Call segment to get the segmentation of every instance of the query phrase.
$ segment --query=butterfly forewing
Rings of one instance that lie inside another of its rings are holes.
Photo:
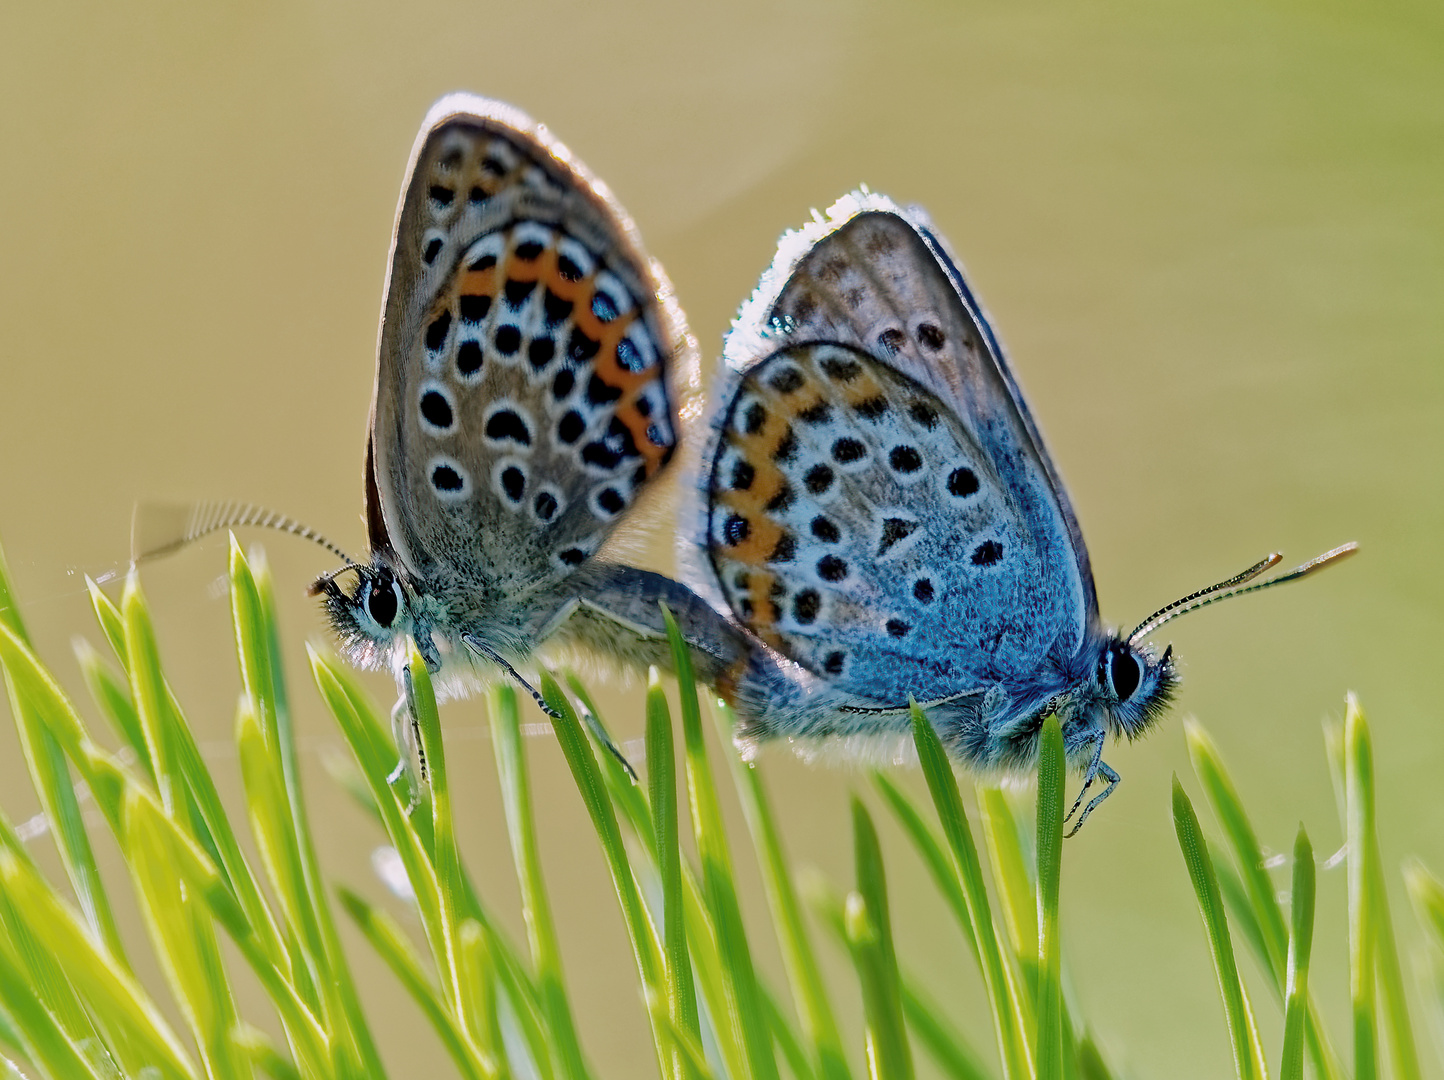
[[[372,435],[376,486],[391,545],[412,575],[507,598],[558,581],[595,553],[649,478],[668,461],[676,442],[675,411],[666,371],[679,333],[658,297],[664,291],[636,242],[632,225],[595,181],[540,129],[512,109],[473,98],[439,102],[419,141],[399,212],[382,333]]]

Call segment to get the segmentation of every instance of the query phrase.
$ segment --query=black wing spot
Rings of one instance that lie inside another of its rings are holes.
[[[563,550],[558,557],[565,565],[572,566],[576,566],[583,562],[587,557],[587,553],[576,547]]]
[[[532,440],[530,430],[521,416],[513,410],[502,409],[492,415],[487,422],[485,431],[488,438],[499,440],[511,439],[523,445],[530,445]]]
[[[799,592],[793,601],[793,620],[800,625],[809,625],[815,622],[820,610],[821,597],[816,590],[806,589]]]
[[[837,543],[840,539],[840,530],[833,522],[824,516],[819,515],[811,521],[811,532],[816,538],[826,543]]]
[[[555,375],[552,387],[552,394],[555,400],[560,401],[567,397],[575,387],[575,374],[571,368],[563,368]]]
[[[913,592],[915,599],[921,603],[929,603],[934,599],[935,593],[934,587],[930,580],[926,578],[920,578],[914,583]]]
[[[798,418],[807,424],[818,425],[827,423],[831,417],[831,406],[826,401],[820,401],[797,413]]]
[[[834,555],[829,554],[819,560],[816,568],[819,575],[823,580],[830,582],[837,582],[842,580],[847,576],[848,570],[847,563],[842,559]]]
[[[789,533],[783,533],[778,540],[773,550],[767,557],[767,563],[789,563],[794,560],[796,546],[794,537]]]
[[[824,661],[824,669],[828,674],[836,676],[842,674],[844,667],[846,656],[844,652],[840,650],[835,650],[827,655]]]
[[[971,556],[971,561],[974,565],[983,566],[995,564],[1002,558],[1004,550],[1002,544],[995,540],[987,540],[980,544],[973,552]]]
[[[585,430],[585,423],[581,415],[575,410],[569,410],[559,421],[557,431],[559,440],[564,443],[569,444],[575,443]]]
[[[484,357],[483,351],[479,343],[472,340],[468,340],[461,343],[457,353],[457,371],[463,376],[472,376],[482,368]]]
[[[790,425],[785,433],[783,438],[771,455],[774,462],[785,464],[791,462],[796,456],[798,449],[798,440]]]
[[[441,185],[431,185],[428,193],[431,199],[443,207],[450,205],[454,198],[455,194],[454,190]]]
[[[877,342],[881,350],[890,357],[896,354],[905,344],[906,338],[902,331],[894,327],[884,330],[878,335]]]
[[[949,493],[956,497],[967,497],[976,493],[980,486],[977,476],[970,468],[960,467],[953,470],[948,477],[947,486]]]
[[[765,505],[765,509],[770,512],[779,513],[789,508],[795,499],[795,494],[791,486],[784,481],[782,485]]]
[[[451,428],[454,418],[451,406],[443,395],[439,392],[432,390],[423,394],[420,404],[420,410],[424,418],[435,427],[445,429]]]
[[[917,337],[923,345],[935,351],[941,349],[945,343],[945,336],[942,331],[937,325],[930,323],[921,323],[917,330]]]
[[[750,523],[746,518],[738,514],[731,514],[723,524],[723,540],[730,546],[735,546],[745,541],[750,534]]]
[[[835,474],[831,468],[824,464],[819,464],[812,467],[804,476],[804,483],[809,493],[816,496],[824,493],[829,489],[833,482]]]
[[[910,624],[897,619],[891,619],[886,622],[886,629],[888,634],[896,638],[901,638],[907,635],[911,628]]]
[[[444,345],[450,328],[452,318],[450,310],[443,311],[428,325],[425,336],[425,341],[427,349],[432,352],[439,352]]]
[[[575,363],[582,364],[588,362],[596,356],[600,348],[600,342],[591,338],[574,326],[567,341],[567,354]]]
[[[543,251],[544,246],[541,242],[534,240],[528,240],[516,246],[514,250],[515,257],[521,260],[529,262],[536,260]]]
[[[506,303],[514,310],[522,308],[535,289],[537,282],[529,281],[508,280],[503,287]]]
[[[739,571],[734,578],[733,584],[735,589],[739,591],[745,592],[750,589],[750,575],[745,571]]]
[[[510,356],[515,354],[520,347],[521,333],[519,328],[510,324],[505,324],[497,328],[494,337],[495,348],[503,355]]]
[[[438,491],[450,493],[462,490],[464,482],[459,473],[452,467],[445,465],[438,465],[433,470],[431,476],[431,482]]]
[[[525,475],[521,469],[515,466],[509,466],[502,471],[500,479],[505,494],[513,503],[519,503],[523,497],[525,486]]]
[[[902,445],[893,448],[890,453],[889,460],[892,467],[895,471],[909,474],[918,471],[922,466],[922,459],[916,448],[906,445]]]
[[[773,390],[781,394],[790,394],[803,386],[805,382],[804,376],[796,367],[788,366],[783,368],[769,380],[769,384]]]
[[[474,204],[478,204],[484,202],[486,198],[486,193],[480,186],[471,186],[468,197],[470,202]]]
[[[534,498],[534,508],[538,518],[544,521],[550,521],[557,511],[559,505],[555,496],[549,492],[543,491]]]
[[[825,374],[835,381],[844,382],[850,382],[861,374],[862,369],[860,363],[850,358],[830,356],[821,361],[820,366]]]
[[[597,497],[597,503],[603,510],[609,514],[615,515],[625,508],[626,503],[621,493],[614,488],[608,487],[601,491]]]
[[[614,449],[601,440],[594,440],[583,447],[581,456],[584,463],[596,466],[606,470],[613,470],[621,461],[624,455],[618,450]]]
[[[894,545],[907,537],[919,527],[919,522],[898,518],[888,518],[884,520],[882,536],[877,555],[883,555]]]
[[[528,346],[528,359],[532,367],[539,372],[555,357],[555,343],[552,338],[545,336],[540,336],[533,339]]]
[[[862,458],[866,452],[864,444],[858,440],[848,437],[844,437],[835,441],[831,450],[833,459],[840,464],[849,464]]]
[[[571,315],[574,305],[572,301],[559,296],[547,289],[544,295],[543,306],[546,320],[552,324],[564,322]]]
[[[572,282],[580,281],[584,275],[581,269],[573,259],[564,254],[558,254],[557,268],[560,275],[563,279]]]
[[[483,271],[496,265],[497,261],[497,256],[491,252],[486,252],[481,255],[473,262],[468,267],[469,270],[475,272]]]
[[[859,402],[853,406],[855,412],[865,419],[872,421],[876,421],[886,414],[890,408],[889,402],[883,395],[877,395]]]
[[[482,322],[488,313],[492,302],[492,296],[484,294],[478,295],[464,294],[459,297],[459,312],[461,319],[465,322],[474,324]]]
[[[766,423],[767,413],[763,405],[754,402],[744,413],[744,432],[750,435],[758,433]]]
[[[918,424],[927,430],[932,431],[936,425],[938,417],[936,410],[923,401],[914,401],[909,406],[908,411],[911,418]]]
[[[443,247],[443,241],[439,238],[433,238],[426,246],[423,253],[423,261],[429,265],[433,262]]]
[[[622,395],[621,388],[609,384],[600,375],[593,373],[588,381],[587,392],[587,398],[590,403],[597,406],[603,406],[619,400]]]

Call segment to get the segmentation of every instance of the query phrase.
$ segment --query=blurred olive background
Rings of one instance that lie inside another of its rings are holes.
[[[1107,618],[1131,625],[1157,606],[1281,548],[1293,562],[1354,538],[1363,554],[1312,582],[1222,606],[1169,627],[1187,676],[1178,709],[1149,741],[1109,752],[1126,782],[1065,854],[1064,940],[1080,1005],[1112,1059],[1145,1076],[1210,1077],[1229,1071],[1229,1048],[1208,954],[1168,814],[1171,771],[1192,782],[1179,720],[1195,714],[1215,735],[1271,849],[1285,851],[1301,818],[1326,856],[1340,837],[1319,729],[1355,689],[1374,720],[1386,866],[1414,853],[1444,871],[1441,488],[1444,412],[1444,9],[1424,2],[856,3],[164,3],[9,4],[0,19],[0,530],[37,644],[79,696],[70,635],[94,632],[80,575],[124,569],[134,500],[243,497],[295,514],[354,552],[361,550],[361,460],[384,264],[399,182],[418,123],[434,97],[458,87],[506,99],[545,121],[616,192],[671,275],[710,365],[731,316],[771,257],[777,235],[860,182],[929,209],[991,309],[1082,518]],[[604,1076],[650,1075],[654,1066],[625,936],[594,838],[553,739],[530,740],[544,851],[586,1048]],[[171,677],[235,807],[239,783],[229,742],[237,685],[219,538],[145,572]],[[332,877],[381,896],[368,859],[379,835],[324,774],[324,756],[340,748],[309,686],[301,644],[324,633],[303,585],[331,560],[300,541],[262,539],[276,572],[314,816]],[[990,1053],[976,969],[910,850],[888,849],[900,950]],[[848,791],[867,788],[865,772],[808,769],[780,751],[763,760],[792,852],[837,878],[851,879]],[[481,704],[461,701],[443,709],[454,770],[475,777],[463,795],[466,852],[487,895],[522,933]],[[450,1075],[419,1014],[353,935],[369,1011],[394,1076]],[[1348,1046],[1343,870],[1322,873],[1315,982],[1342,1049]],[[8,727],[0,751],[4,811],[22,821],[36,808]],[[782,982],[755,867],[746,848],[737,854],[766,973]],[[603,702],[624,738],[641,734],[639,688],[613,683]],[[1252,992],[1272,1056],[1279,1043],[1278,1013],[1257,977]],[[1420,942],[1395,876],[1395,914],[1405,952]],[[671,522],[664,517],[645,561],[670,566]],[[844,996],[854,984],[834,950],[822,944]],[[122,884],[115,848],[101,844],[104,871]]]

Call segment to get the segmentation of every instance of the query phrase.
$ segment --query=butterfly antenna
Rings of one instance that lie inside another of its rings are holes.
[[[133,564],[170,554],[213,532],[238,526],[268,528],[303,538],[318,544],[346,564],[343,570],[355,567],[355,562],[345,552],[316,531],[289,517],[252,504],[231,501],[173,505],[157,504],[137,504],[133,513],[131,543]]]
[[[1358,543],[1350,542],[1325,553],[1294,569],[1265,581],[1246,584],[1281,561],[1281,555],[1274,553],[1232,578],[1189,595],[1166,606],[1147,618],[1127,638],[1128,643],[1133,644],[1154,632],[1165,624],[1180,616],[1221,600],[1247,594],[1306,577],[1327,566],[1353,555],[1358,549]]]

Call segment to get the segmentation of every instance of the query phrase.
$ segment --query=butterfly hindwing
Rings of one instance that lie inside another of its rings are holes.
[[[508,106],[458,94],[436,104],[419,138],[400,205],[383,321],[372,426],[375,487],[390,545],[413,576],[512,599],[565,577],[596,552],[648,480],[667,462],[676,443],[675,407],[667,369],[681,331],[664,302],[669,290],[641,251],[631,223],[602,187],[541,128]]]
[[[739,317],[724,354],[733,375],[712,431],[716,442],[706,479],[706,544],[717,586],[733,614],[768,643],[835,687],[887,705],[948,694],[1035,671],[1048,655],[1071,655],[1096,612],[1087,562],[1069,506],[985,321],[951,262],[920,220],[878,196],[859,195],[840,202],[829,219],[784,239],[777,261]]]

